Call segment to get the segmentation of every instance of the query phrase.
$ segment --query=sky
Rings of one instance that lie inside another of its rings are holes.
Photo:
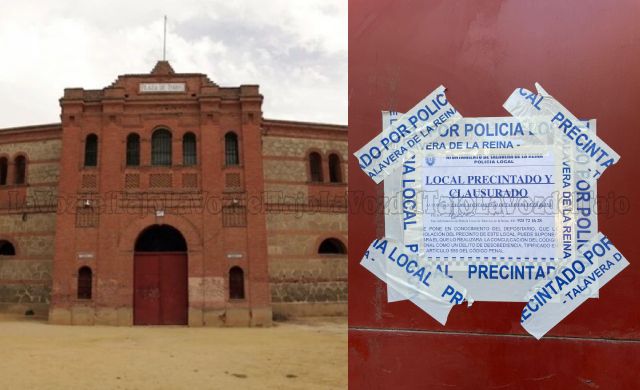
[[[231,87],[243,84],[259,84],[264,97],[263,110],[265,118],[347,124],[347,0],[236,0],[232,1],[202,0],[128,0],[90,1],[60,0],[22,0],[3,3],[0,15],[0,128],[59,122],[59,100],[65,88],[74,87],[101,89],[112,83],[119,75],[131,73],[149,73],[157,61],[162,58],[163,16],[167,14],[167,59],[177,73],[205,73],[218,85]]]

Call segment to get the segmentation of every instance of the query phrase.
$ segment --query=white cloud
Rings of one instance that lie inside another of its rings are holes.
[[[203,72],[220,85],[260,84],[265,99],[263,109],[267,118],[336,123],[347,123],[347,1],[335,0],[206,1],[200,0],[166,1],[78,1],[70,0],[42,1],[26,0],[5,5],[0,16],[0,108],[0,128],[6,127],[59,122],[58,100],[66,87],[102,88],[108,86],[120,74],[149,72],[162,53],[162,18],[165,13],[169,18],[169,25],[167,58],[177,72]]]

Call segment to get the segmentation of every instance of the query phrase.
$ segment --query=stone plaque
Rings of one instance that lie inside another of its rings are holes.
[[[140,87],[139,92],[144,93],[173,93],[186,92],[186,83],[140,83]]]

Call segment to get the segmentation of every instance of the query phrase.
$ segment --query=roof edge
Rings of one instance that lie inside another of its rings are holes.
[[[348,131],[348,125],[335,124],[312,122],[308,122],[288,120],[282,120],[262,118],[265,125],[271,125],[287,127],[296,127],[301,126],[312,127],[325,130]]]
[[[62,130],[62,123],[58,122],[59,123],[53,123],[37,125],[33,125],[21,126],[5,128],[0,128],[0,132],[4,133],[5,132],[28,132],[32,131],[55,130]]]

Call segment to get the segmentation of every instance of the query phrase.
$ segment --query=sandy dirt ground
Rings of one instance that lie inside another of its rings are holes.
[[[229,328],[58,326],[35,320],[23,321],[0,319],[0,389],[237,389],[343,389],[347,387],[347,331],[346,318],[300,320],[277,323],[272,328]]]

